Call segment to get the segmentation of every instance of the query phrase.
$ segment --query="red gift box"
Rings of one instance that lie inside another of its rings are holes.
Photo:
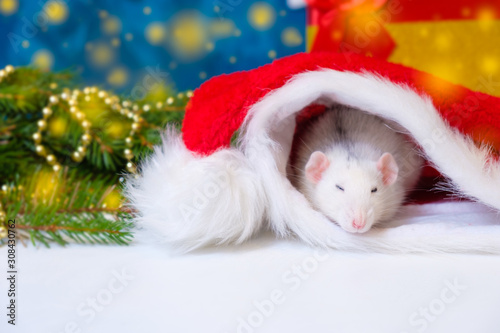
[[[467,20],[480,18],[484,13],[493,15],[492,19],[500,14],[500,2],[486,1],[456,0],[433,1],[428,0],[306,0],[308,7],[307,23],[308,27],[308,51],[314,52],[319,51],[355,52],[361,54],[369,55],[386,60],[396,47],[396,43],[386,29],[386,25],[390,23],[397,23],[421,21],[456,20]]]

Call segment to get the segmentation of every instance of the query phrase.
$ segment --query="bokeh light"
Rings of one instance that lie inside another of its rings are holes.
[[[0,0],[0,13],[5,16],[8,16],[13,14],[17,12],[18,8],[19,5],[18,0]]]
[[[92,66],[99,67],[104,67],[109,65],[113,62],[115,57],[115,53],[111,47],[107,44],[102,42],[95,45],[89,44],[88,50],[89,59]]]
[[[104,33],[108,35],[116,35],[120,33],[122,29],[122,25],[121,21],[118,17],[114,16],[107,16],[101,23],[101,28],[103,32]]]
[[[31,59],[31,64],[34,66],[43,70],[51,70],[54,63],[54,57],[52,52],[46,49],[42,49],[37,51],[33,54],[33,55]]]
[[[67,19],[69,14],[69,10],[67,4],[63,1],[51,0],[46,2],[43,8],[43,11],[46,15],[48,20],[51,24],[58,25],[64,23]]]
[[[276,18],[276,13],[273,7],[269,4],[265,2],[255,2],[250,8],[248,12],[248,20],[252,27],[258,30],[263,31],[267,30],[271,28],[275,22]]]
[[[159,22],[152,22],[146,27],[145,32],[145,36],[148,42],[153,45],[157,45],[162,44],[166,37],[166,29],[163,23]]]
[[[106,207],[111,209],[115,209],[121,206],[123,199],[123,198],[118,190],[114,190],[104,199],[103,203],[105,206]]]
[[[294,47],[298,46],[302,44],[303,40],[302,36],[298,29],[294,27],[286,27],[281,34],[281,40],[284,45],[290,47]]]
[[[212,37],[219,38],[223,38],[228,37],[234,34],[235,29],[235,25],[233,21],[229,20],[225,19],[227,20],[215,20],[210,23],[210,34]]]
[[[107,82],[111,85],[115,87],[121,87],[126,84],[128,83],[129,78],[129,74],[126,68],[122,67],[119,67],[112,69],[109,73],[107,77]]]
[[[67,127],[68,125],[67,120],[61,117],[56,117],[52,116],[49,121],[47,126],[48,130],[48,134],[49,133],[51,137],[59,138],[63,137],[66,133]]]
[[[204,53],[206,51],[205,46],[208,36],[205,21],[200,13],[196,11],[186,11],[178,14],[172,19],[171,26],[172,35],[169,40],[169,44],[174,54],[182,61],[192,61],[201,57]]]

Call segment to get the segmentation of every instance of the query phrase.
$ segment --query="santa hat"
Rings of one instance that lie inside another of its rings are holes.
[[[127,193],[132,205],[138,212],[136,222],[166,242],[187,250],[207,245],[245,241],[267,224],[279,237],[296,236],[311,244],[326,247],[372,251],[424,252],[429,251],[500,251],[500,226],[477,227],[434,224],[371,230],[364,234],[349,234],[311,207],[306,198],[292,186],[286,177],[286,169],[297,125],[319,110],[310,105],[338,103],[354,107],[398,123],[421,149],[428,162],[450,181],[456,193],[500,211],[500,164],[497,157],[500,147],[500,99],[446,82],[423,72],[367,57],[351,54],[316,53],[294,55],[253,70],[214,77],[196,90],[187,107],[181,135],[171,128],[164,134],[163,145],[156,148],[154,154],[142,163],[140,177],[128,180]],[[238,142],[230,144],[236,136]]]

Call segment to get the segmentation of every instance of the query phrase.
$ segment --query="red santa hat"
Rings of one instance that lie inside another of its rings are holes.
[[[141,176],[128,182],[127,195],[138,212],[137,222],[160,236],[161,240],[188,250],[209,244],[245,241],[267,223],[278,236],[294,235],[311,244],[328,247],[362,250],[399,251],[437,251],[456,250],[499,251],[498,236],[490,230],[474,230],[475,237],[470,238],[470,229],[445,226],[402,227],[373,231],[360,235],[348,234],[312,208],[305,198],[286,179],[286,167],[291,151],[296,127],[308,117],[322,111],[310,105],[338,103],[354,107],[398,123],[422,150],[429,163],[451,182],[455,192],[500,211],[500,164],[497,157],[500,147],[500,99],[446,82],[431,75],[406,67],[353,54],[316,53],[294,55],[253,70],[215,77],[197,89],[187,107],[181,135],[170,129],[165,133],[163,146],[156,149],[154,154],[142,164]],[[238,144],[231,147],[231,139],[238,135]],[[445,237],[452,232],[455,237]]]

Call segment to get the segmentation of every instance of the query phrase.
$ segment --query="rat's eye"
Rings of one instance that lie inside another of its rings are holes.
[[[371,192],[372,193],[378,192],[377,191],[378,189],[376,187],[372,189]]]
[[[342,186],[336,185],[336,188],[342,191],[344,191],[344,188],[340,187]]]

